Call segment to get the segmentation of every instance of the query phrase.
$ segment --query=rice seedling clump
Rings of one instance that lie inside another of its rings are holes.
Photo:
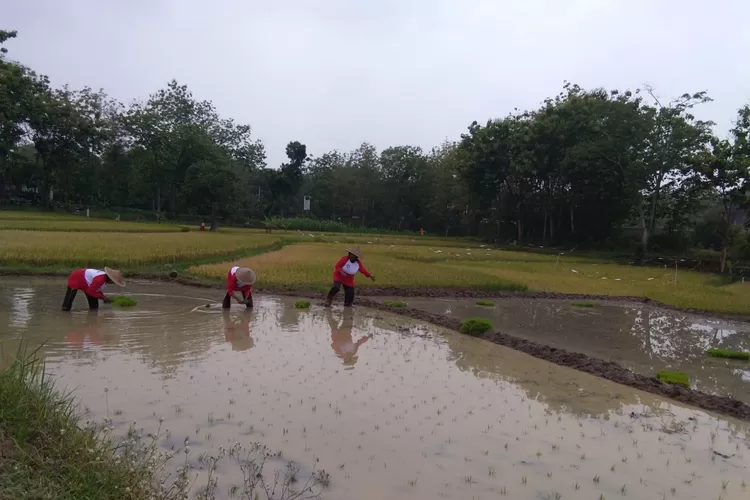
[[[490,320],[483,318],[474,318],[466,320],[462,323],[460,331],[461,333],[473,336],[478,336],[492,329],[492,324]]]
[[[661,370],[656,375],[659,380],[666,383],[675,385],[679,385],[688,388],[690,387],[689,378],[685,373],[677,371]]]

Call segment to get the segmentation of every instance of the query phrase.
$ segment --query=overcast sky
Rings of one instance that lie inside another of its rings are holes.
[[[196,98],[212,100],[222,114],[253,126],[253,134],[265,143],[270,167],[284,162],[285,143],[301,140],[315,156],[333,149],[348,151],[367,140],[380,149],[393,145],[414,144],[427,150],[447,139],[456,140],[472,121],[504,116],[515,108],[535,107],[546,97],[557,93],[565,79],[585,87],[633,89],[647,82],[664,98],[706,89],[716,101],[697,110],[697,116],[717,122],[717,132],[724,136],[739,107],[750,101],[750,1],[746,0],[518,0],[21,0],[0,0],[0,29],[18,30],[19,37],[7,45],[10,57],[50,76],[54,85],[101,88],[123,102],[144,98],[174,78],[190,87]]]

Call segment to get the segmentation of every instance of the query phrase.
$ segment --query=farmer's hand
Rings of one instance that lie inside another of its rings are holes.
[[[370,276],[370,279],[374,282],[376,281],[374,276]]]
[[[102,299],[105,304],[109,304],[112,303],[112,299],[106,296]]]

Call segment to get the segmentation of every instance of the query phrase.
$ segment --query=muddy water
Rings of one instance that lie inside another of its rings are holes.
[[[747,498],[743,478],[750,478],[750,446],[746,426],[549,363],[488,343],[367,309],[295,311],[292,300],[257,296],[255,311],[217,309],[222,292],[133,283],[128,289],[140,302],[133,310],[103,309],[91,315],[80,298],[69,315],[59,312],[63,283],[3,280],[0,284],[0,338],[6,353],[24,339],[33,346],[46,342],[41,351],[60,384],[74,390],[91,419],[109,418],[121,434],[133,422],[145,432],[166,431],[159,444],[165,449],[177,448],[188,438],[190,449],[188,462],[200,469],[200,456],[221,454],[220,449],[261,443],[278,455],[267,464],[282,470],[289,459],[300,465],[301,482],[314,466],[331,474],[322,498],[338,499],[471,499],[620,498]],[[232,486],[242,482],[241,469],[228,458],[220,463],[214,477],[218,478],[217,498],[229,498]]]
[[[750,362],[709,358],[704,354],[708,348],[750,351],[750,324],[713,319],[641,305],[618,303],[598,303],[592,308],[574,307],[570,301],[548,300],[496,299],[494,307],[477,306],[474,300],[454,300],[409,298],[409,306],[435,313],[445,314],[462,319],[470,317],[484,317],[492,319],[496,330],[530,340],[616,362],[636,372],[651,375],[662,369],[675,369],[689,374],[694,388],[707,392],[733,397],[750,403]]]

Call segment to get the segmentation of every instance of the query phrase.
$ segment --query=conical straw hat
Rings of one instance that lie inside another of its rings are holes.
[[[257,278],[256,273],[252,270],[246,267],[240,267],[235,273],[237,280],[241,283],[245,285],[250,285],[254,284]]]
[[[116,284],[121,287],[125,287],[125,281],[123,275],[121,271],[112,269],[105,267],[104,270],[107,276]]]
[[[360,247],[356,246],[352,247],[350,247],[346,249],[347,252],[355,255],[360,258],[362,257]]]

